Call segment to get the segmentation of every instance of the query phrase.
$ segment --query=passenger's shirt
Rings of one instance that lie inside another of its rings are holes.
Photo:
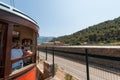
[[[11,52],[11,59],[20,58],[23,56],[23,53],[21,49],[12,49]],[[23,65],[23,60],[19,60],[21,61],[18,61],[12,64],[12,68],[14,68],[21,65],[22,63]]]

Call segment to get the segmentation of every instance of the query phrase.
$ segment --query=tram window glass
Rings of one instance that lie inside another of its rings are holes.
[[[17,42],[13,42],[11,52],[11,60],[17,59],[18,58],[22,58],[23,54],[23,52],[21,48],[21,44],[20,43],[16,41]],[[23,60],[20,60],[14,63],[12,63],[12,69],[13,71],[18,69],[22,68],[23,62]]]
[[[20,38],[20,32],[18,31],[13,30],[12,35],[12,43],[11,56],[11,60],[17,59],[18,58],[22,58],[23,54],[21,47]],[[23,67],[19,67],[23,64],[21,59],[20,61],[18,61],[12,64],[12,71],[14,71],[21,68]]]
[[[11,53],[12,51],[11,55],[11,59],[13,60],[17,58],[21,58],[30,54],[32,54],[30,46],[32,44],[32,40],[30,39],[23,39],[21,43],[19,39],[20,38],[20,34],[18,33],[16,32],[18,31],[14,31],[13,34],[13,43],[12,47],[13,45],[12,49]],[[32,58],[26,58],[28,59],[21,60],[16,62],[12,64],[12,71],[18,70],[19,69],[32,63]],[[18,44],[19,42],[19,46]]]
[[[13,36],[13,42],[18,41],[20,38],[20,33],[18,31],[14,31],[12,32]]]

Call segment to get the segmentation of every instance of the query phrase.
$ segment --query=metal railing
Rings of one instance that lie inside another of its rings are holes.
[[[57,49],[56,47],[39,47],[38,49],[39,51],[43,51],[47,54],[45,54],[46,58],[45,56],[46,61],[48,58],[48,53],[51,53],[52,55],[53,71],[52,71],[53,73],[52,73],[54,77],[55,72],[54,74],[54,64],[55,64],[54,61],[55,63],[54,56],[57,55],[59,56],[62,55],[64,56],[64,59],[66,55],[66,59],[68,54],[73,56],[77,56],[84,57],[84,59],[82,60],[80,60],[80,62],[84,62],[83,63],[86,67],[86,80],[119,80],[120,78],[120,57],[108,56],[104,55],[100,55],[89,53],[87,48],[84,49],[84,54],[83,52],[69,51]],[[97,72],[97,75],[100,75],[98,76],[103,78],[102,79],[98,78],[95,77],[94,79],[93,75],[90,75],[93,73],[95,76]],[[80,57],[79,59],[79,57],[75,59],[75,60],[79,61]],[[111,75],[109,77],[109,74],[113,74],[112,76],[114,77],[111,77]],[[105,72],[101,72],[98,70],[101,70]],[[73,60],[71,56],[70,58]],[[96,72],[96,73],[93,72],[97,71]],[[115,64],[112,64],[113,63]],[[96,69],[93,69],[94,68]]]

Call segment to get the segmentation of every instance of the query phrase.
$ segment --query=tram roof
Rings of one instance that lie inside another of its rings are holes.
[[[19,16],[32,22],[37,25],[37,22],[33,19],[21,11],[9,5],[2,2],[0,2],[0,9],[1,9],[14,14]]]

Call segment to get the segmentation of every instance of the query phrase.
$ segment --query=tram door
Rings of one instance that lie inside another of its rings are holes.
[[[6,25],[0,22],[0,78],[4,77],[3,76],[4,65],[3,67],[4,60],[4,56],[5,46],[4,42],[5,44],[5,39],[6,35],[5,37],[6,33]]]

